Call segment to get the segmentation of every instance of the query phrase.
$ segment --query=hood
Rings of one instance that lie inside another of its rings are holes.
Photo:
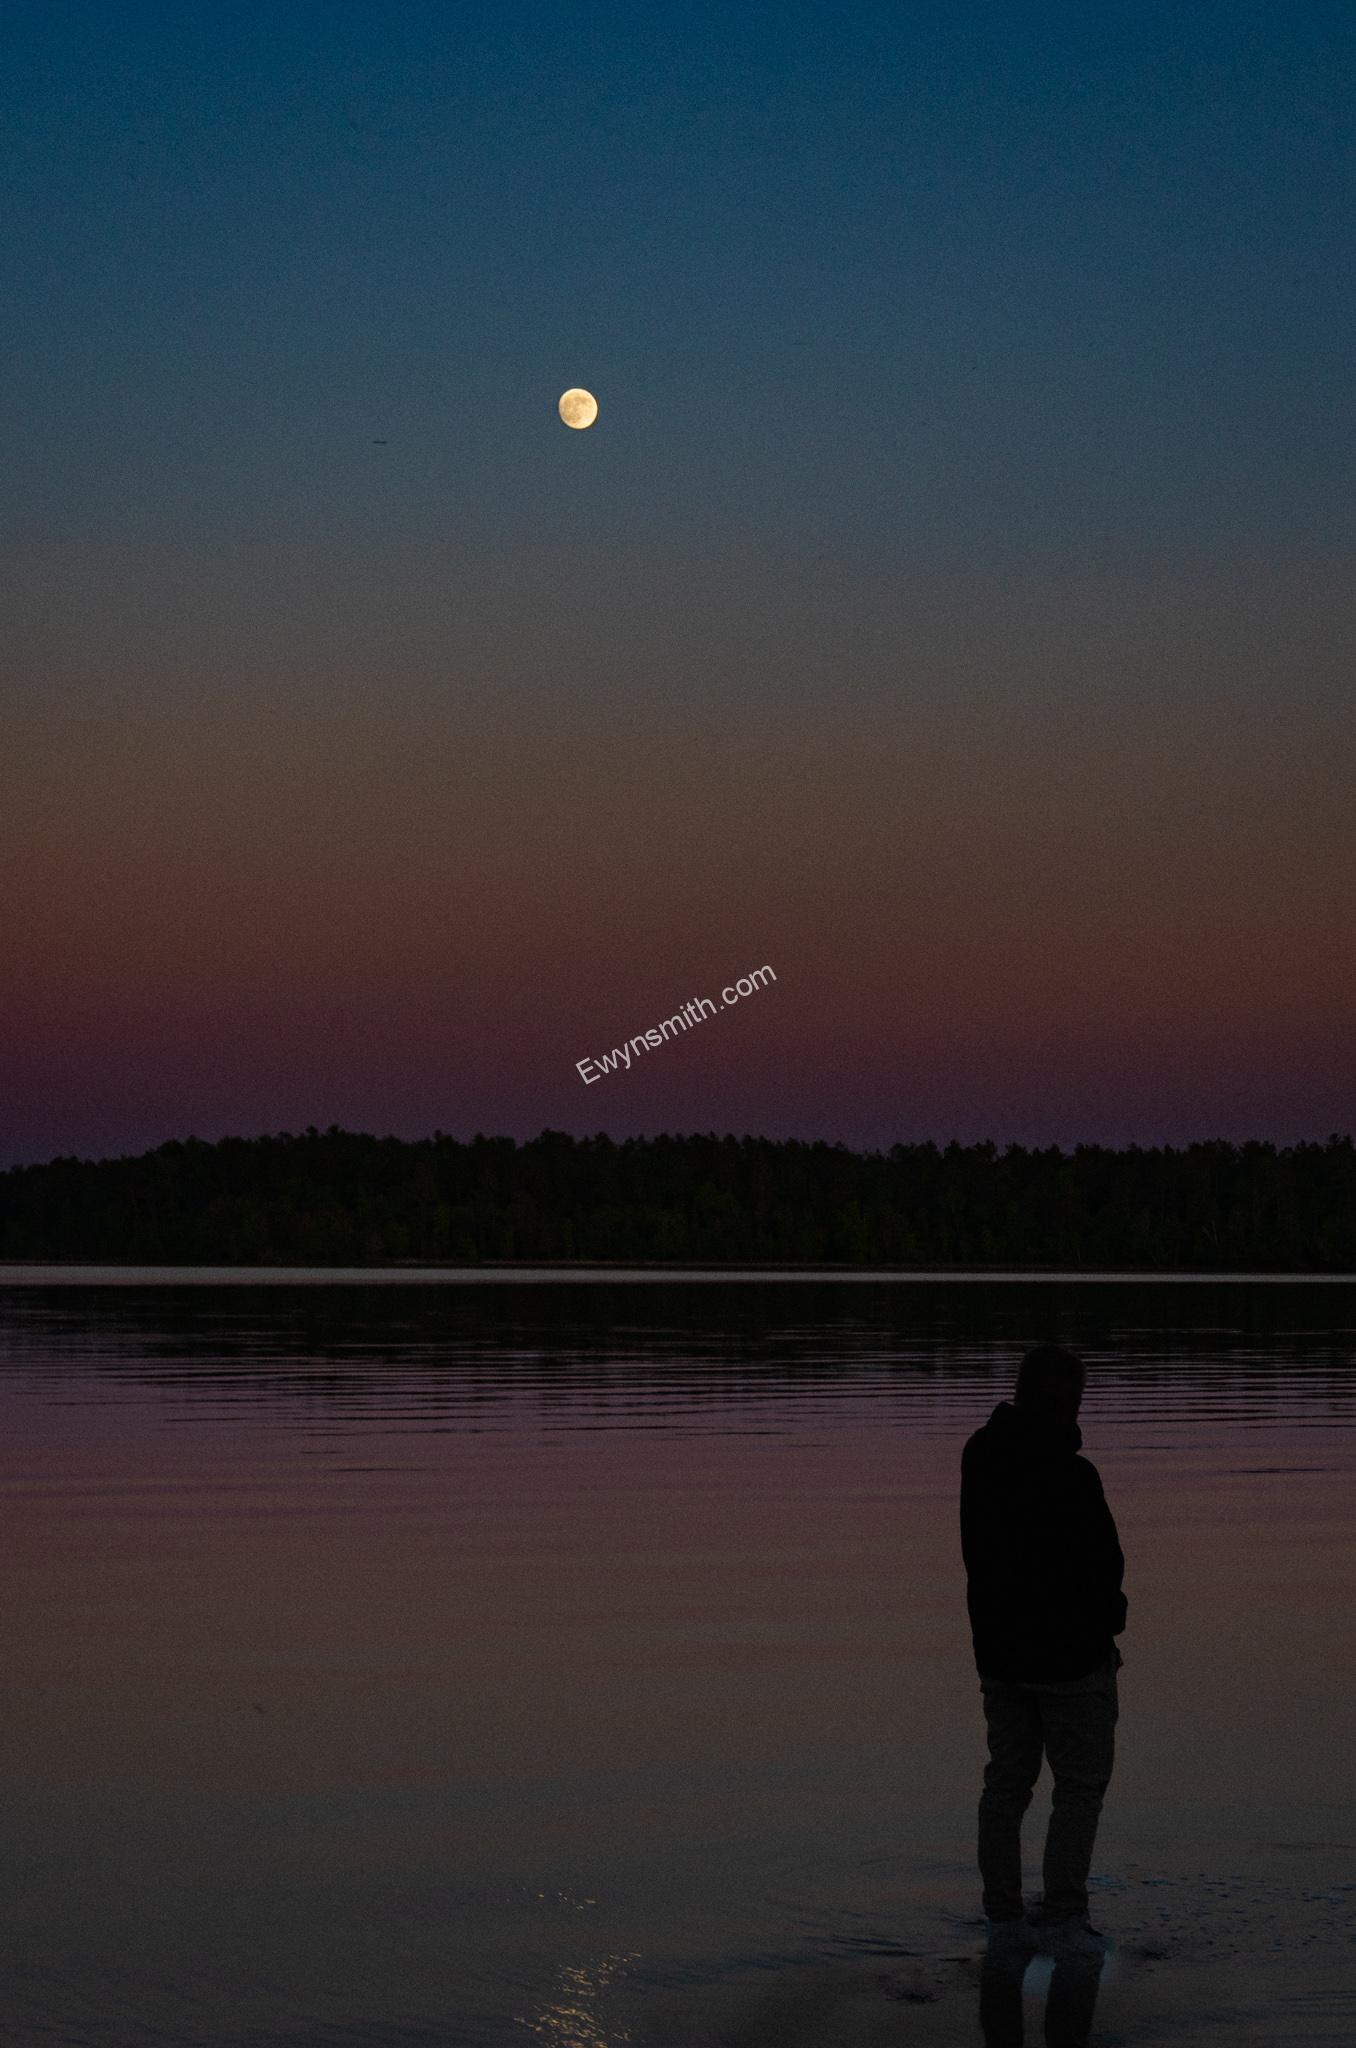
[[[1081,1450],[1083,1439],[1076,1421],[1036,1409],[1026,1409],[1006,1400],[999,1403],[978,1435],[988,1456],[1015,1462],[1042,1462],[1075,1456]]]

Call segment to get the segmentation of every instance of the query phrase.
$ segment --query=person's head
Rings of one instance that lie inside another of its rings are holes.
[[[1022,1360],[1017,1377],[1014,1400],[1024,1412],[1076,1417],[1082,1397],[1086,1374],[1082,1359],[1058,1346],[1044,1345],[1028,1353]]]

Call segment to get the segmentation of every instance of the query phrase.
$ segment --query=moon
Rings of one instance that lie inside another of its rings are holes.
[[[564,392],[559,401],[558,408],[560,419],[570,428],[581,430],[591,427],[598,415],[597,401],[589,391],[578,387],[572,387]]]

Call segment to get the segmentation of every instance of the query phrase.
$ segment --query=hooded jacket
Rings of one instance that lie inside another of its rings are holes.
[[[1020,1681],[1056,1681],[1084,1677],[1110,1656],[1128,1615],[1122,1584],[1124,1562],[1116,1528],[1096,1467],[1081,1455],[1082,1433],[1073,1419],[1005,1400],[967,1441],[962,1455],[961,1531],[974,1655],[981,1677]]]

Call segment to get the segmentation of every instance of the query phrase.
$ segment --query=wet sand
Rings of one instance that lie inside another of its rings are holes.
[[[899,2048],[899,2044],[985,2043],[985,2048],[1019,2048],[1023,2040],[1068,2048],[1084,2043],[1191,2043],[1193,2048],[1356,2043],[1356,1887],[1350,1855],[1308,1857],[1303,1877],[1131,1875],[1101,1893],[1095,1916],[1110,1940],[1104,1959],[1056,1963],[1047,1955],[1013,1963],[987,1957],[982,1921],[956,1922],[929,1948],[928,1931],[916,1918],[900,1945],[911,1952],[754,1969],[701,1985],[627,1987],[624,1967],[595,2006],[607,2040],[629,2038],[634,2048]],[[1324,1873],[1345,1873],[1324,1885]]]

